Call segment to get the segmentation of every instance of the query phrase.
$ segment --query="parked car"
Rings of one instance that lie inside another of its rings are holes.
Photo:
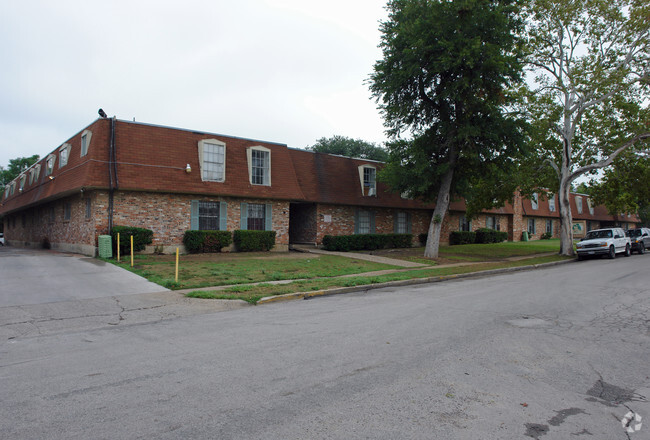
[[[586,235],[576,246],[578,260],[581,260],[588,256],[607,255],[609,259],[614,259],[617,253],[623,253],[626,257],[631,255],[631,240],[625,234],[622,228],[605,228],[589,231]]]
[[[2,233],[0,233],[0,245],[3,246],[4,246],[4,234]]]
[[[650,228],[638,228],[636,229],[631,229],[626,231],[626,235],[630,238],[631,242],[631,250],[639,253],[640,254],[644,254],[646,249],[650,247]]]

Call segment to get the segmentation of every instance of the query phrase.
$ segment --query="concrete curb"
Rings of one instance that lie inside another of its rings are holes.
[[[461,274],[447,275],[423,278],[419,278],[356,286],[329,289],[318,291],[301,292],[265,297],[258,301],[256,305],[279,302],[298,300],[304,300],[327,296],[367,291],[376,289],[432,283],[454,280],[472,278],[510,273],[522,271],[540,269],[575,262],[575,260],[568,260],[509,268],[495,269]]]

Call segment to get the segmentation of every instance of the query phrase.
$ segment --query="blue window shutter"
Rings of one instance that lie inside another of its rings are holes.
[[[354,220],[354,232],[355,234],[359,234],[359,208],[355,209]]]
[[[227,203],[225,202],[220,202],[219,223],[219,229],[223,231],[227,230]]]
[[[407,233],[410,234],[412,233],[412,222],[411,213],[406,212],[407,228]]]
[[[272,223],[272,204],[266,204],[265,207],[265,230],[270,232],[273,228]]]
[[[370,233],[372,233],[372,234],[376,233],[375,228],[375,213],[374,211],[370,211],[369,213],[370,223]]]
[[[240,229],[243,230],[247,230],[247,216],[248,204],[246,203],[241,203],[241,214]]]
[[[198,230],[199,228],[199,204],[198,200],[192,200],[191,203],[191,222],[190,229],[193,230]]]

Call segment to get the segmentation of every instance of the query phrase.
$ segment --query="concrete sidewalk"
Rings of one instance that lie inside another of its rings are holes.
[[[350,252],[344,252],[328,251],[307,245],[292,245],[292,250],[309,253],[325,255],[334,255],[348,258],[374,262],[407,268],[414,268],[431,267],[430,265],[385,257],[375,255]]]

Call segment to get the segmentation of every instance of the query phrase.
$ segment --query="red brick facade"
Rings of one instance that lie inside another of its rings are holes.
[[[380,180],[371,192],[364,180],[364,169],[381,169],[381,163],[292,149],[280,144],[111,119],[98,119],[17,178],[2,196],[0,208],[7,244],[24,246],[41,246],[45,243],[54,248],[91,255],[96,254],[98,235],[108,234],[110,224],[149,228],[154,232],[152,245],[148,248],[169,252],[181,246],[184,232],[192,227],[192,201],[219,202],[226,210],[225,226],[230,232],[242,228],[241,203],[270,205],[271,219],[270,226],[276,233],[276,250],[287,250],[291,243],[322,244],[324,235],[349,235],[358,231],[357,218],[359,210],[371,212],[375,233],[394,233],[396,213],[407,213],[415,244],[419,235],[428,231],[433,205],[403,198],[389,190]],[[519,241],[528,227],[528,219],[535,218],[535,231],[530,237],[537,240],[546,230],[546,220],[551,219],[555,238],[559,233],[558,213],[544,199],[534,205],[516,193],[512,204],[485,213],[471,221],[471,231],[486,226],[488,216],[500,231],[507,231],[509,240]],[[572,208],[575,219],[585,220],[591,228],[604,224],[628,222],[632,224],[636,219],[608,215],[604,207],[589,208],[585,196],[572,195]],[[223,179],[204,181],[200,149],[203,142],[223,144]],[[465,210],[464,201],[453,201],[443,223],[441,242],[447,242],[452,231],[459,230]],[[254,182],[250,150],[265,150],[268,154],[267,183]],[[67,163],[61,163],[61,149],[69,151]],[[54,166],[48,171],[47,158],[54,158]],[[17,188],[22,177],[26,179],[23,188]],[[83,141],[87,146],[87,154],[81,153]]]

